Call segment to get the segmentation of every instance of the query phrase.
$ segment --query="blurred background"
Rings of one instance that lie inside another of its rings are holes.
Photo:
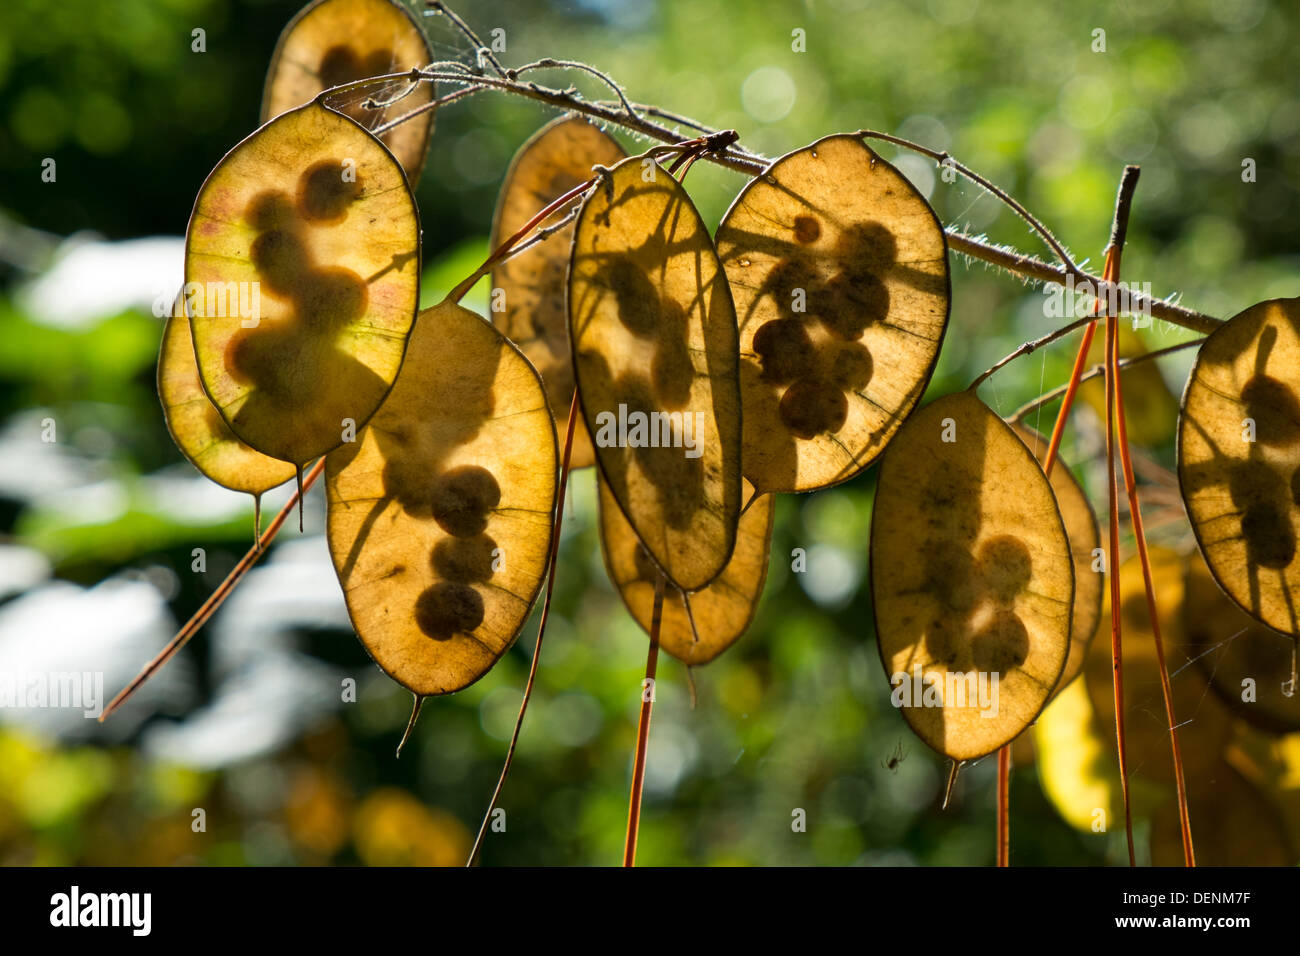
[[[153,387],[161,324],[152,307],[180,286],[182,238],[197,189],[220,157],[255,127],[267,61],[297,0],[9,0],[0,6],[0,672],[101,671],[110,698],[193,612],[251,544],[252,501],[203,480],[170,443]],[[458,9],[481,34],[505,28],[507,66],[546,56],[580,59],[612,72],[632,98],[739,131],[746,146],[772,158],[832,132],[874,127],[944,150],[1014,193],[1099,273],[1121,166],[1142,164],[1124,278],[1225,318],[1261,299],[1300,294],[1300,102],[1292,75],[1300,7],[1258,0],[1042,3],[980,0],[659,0],[473,0]],[[9,864],[461,864],[505,755],[536,632],[536,618],[488,676],[452,698],[430,700],[401,760],[393,753],[409,712],[410,696],[373,667],[352,633],[323,539],[323,491],[309,495],[304,535],[289,527],[202,634],[107,725],[68,710],[0,707],[0,861]],[[992,757],[962,771],[952,806],[940,811],[947,764],[911,735],[892,706],[872,633],[866,557],[874,478],[870,472],[829,492],[780,499],[767,592],[751,632],[695,676],[700,702],[692,710],[683,667],[664,659],[651,737],[639,861],[644,864],[990,864],[994,850]],[[646,641],[606,581],[597,541],[591,472],[575,474],[541,675],[503,802],[508,829],[487,839],[484,864],[615,864],[620,856]],[[497,191],[514,149],[553,114],[534,103],[485,93],[442,110],[418,194],[424,228],[425,303],[434,302],[483,259]],[[1108,800],[1105,751],[1068,758],[1086,731],[1056,733],[1055,784],[1029,733],[1018,745],[1011,790],[1013,864],[1098,864],[1123,860],[1122,829],[1094,833],[1085,808]],[[1042,291],[955,255],[951,325],[930,395],[951,391],[1048,326]],[[1153,537],[1185,553],[1191,536],[1167,488],[1177,402],[1193,353],[1185,351],[1128,389],[1160,515]],[[943,182],[931,161],[882,147],[951,225],[1043,256],[1024,224],[971,184]],[[997,374],[980,393],[1001,414],[1067,379],[1074,337]],[[1081,407],[1064,451],[1098,503],[1104,499],[1097,418]],[[712,226],[744,183],[740,176],[697,163],[687,185]],[[1268,739],[1273,806],[1300,792],[1300,748],[1294,736]],[[472,53],[441,19],[428,20],[438,56],[472,62]],[[1188,336],[1157,321],[1128,345],[1155,349]],[[590,97],[607,96],[595,81],[564,75]],[[1061,796],[1091,781],[1103,791],[1098,798]],[[806,549],[807,572],[791,572],[792,549]],[[340,701],[344,678],[357,681],[356,702]],[[288,498],[283,488],[266,498],[267,516]],[[807,832],[792,831],[794,810],[807,811]],[[191,52],[194,29],[205,30],[206,52]],[[1054,405],[1028,423],[1050,429]],[[44,160],[55,160],[55,182],[41,180]],[[466,302],[485,310],[484,284]]]

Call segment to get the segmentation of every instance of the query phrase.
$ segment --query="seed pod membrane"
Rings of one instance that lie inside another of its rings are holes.
[[[448,300],[420,313],[404,365],[390,396],[355,443],[343,445],[327,457],[328,542],[354,627],[367,651],[385,672],[418,696],[452,693],[481,678],[515,639],[535,599],[548,563],[557,483],[557,443],[540,379],[525,358],[485,320]]]
[[[570,224],[546,241],[493,267],[491,280],[494,300],[500,294],[503,310],[491,312],[494,323],[514,342],[538,370],[545,384],[553,416],[561,430],[566,425],[574,384],[565,295],[574,228]],[[490,247],[494,249],[530,221],[543,207],[591,178],[593,165],[613,166],[627,155],[617,142],[582,117],[564,117],[550,123],[533,135],[518,151],[507,174],[498,200]],[[575,423],[570,468],[583,468],[595,463],[590,436],[583,421]]]
[[[1035,719],[1058,682],[1068,653],[1075,570],[1064,524],[1050,484],[1022,440],[971,392],[943,396],[913,415],[895,437],[882,461],[874,503],[870,565],[876,630],[882,662],[894,688],[893,701],[915,732],[931,747],[957,761],[983,757],[1014,738]]]
[[[740,508],[740,447],[741,423],[736,324],[730,293],[707,230],[686,193],[673,177],[651,160],[633,157],[615,166],[585,201],[577,222],[569,278],[570,339],[584,419],[593,438],[601,474],[637,534],[670,583],[685,591],[699,590],[715,578],[731,558]]]
[[[732,558],[722,572],[705,588],[687,595],[670,584],[665,589],[659,635],[661,648],[690,667],[710,662],[735,642],[750,626],[761,598],[769,564],[774,511],[774,496],[764,495],[757,498],[740,519]],[[647,634],[651,631],[655,584],[659,572],[620,509],[606,483],[598,478],[601,546],[609,576],[632,616]],[[753,489],[746,486],[746,500]]]
[[[742,190],[718,229],[717,244],[735,300],[740,331],[741,379],[744,413],[745,476],[762,492],[810,491],[849,479],[874,461],[923,394],[935,364],[948,318],[950,293],[946,238],[932,209],[906,178],[853,135],[833,135],[781,158]]]
[[[322,91],[357,80],[423,68],[435,60],[421,25],[403,5],[393,0],[315,0],[298,13],[282,32],[273,53],[266,80],[261,113],[261,123],[314,99]],[[435,84],[423,81],[390,106],[373,110],[363,105],[369,98],[381,103],[411,87],[403,80],[340,94],[329,103],[369,130],[432,101]],[[413,187],[422,172],[434,123],[435,110],[429,110],[384,133],[381,139],[403,166]]]
[[[1067,465],[1059,456],[1048,479],[1056,496],[1069,540],[1074,568],[1075,591],[1070,632],[1070,645],[1065,666],[1053,694],[1057,693],[1081,673],[1087,649],[1097,629],[1105,581],[1105,573],[1094,570],[1095,559],[1094,552],[1100,545],[1100,534],[1096,515],[1083,490]],[[1047,452],[1048,442],[1045,437],[1022,425],[1014,425],[1014,429],[1041,464]]]
[[[235,435],[262,454],[300,466],[335,447],[366,422],[382,402],[397,373],[418,302],[420,222],[402,169],[382,144],[348,118],[314,103],[281,115],[236,146],[211,173],[199,193],[186,237],[185,295],[203,387]]]
[[[1193,553],[1187,560],[1183,623],[1187,633],[1188,652],[1223,704],[1231,711],[1259,729],[1276,734],[1300,730],[1300,693],[1287,696],[1296,639],[1263,626],[1223,594],[1199,553]],[[1250,690],[1250,700],[1243,699]]]
[[[1184,394],[1179,422],[1178,472],[1181,489],[1193,531],[1210,570],[1224,592],[1256,619],[1283,633],[1300,636],[1300,613],[1297,609],[1300,574],[1296,533],[1300,518],[1300,304],[1300,298],[1260,302],[1224,323],[1201,346]]]
[[[178,296],[164,328],[157,371],[157,388],[167,427],[178,448],[201,473],[223,487],[257,496],[293,478],[296,469],[286,462],[264,456],[245,445],[232,433],[208,398],[201,385],[189,324],[183,308],[183,298]]]

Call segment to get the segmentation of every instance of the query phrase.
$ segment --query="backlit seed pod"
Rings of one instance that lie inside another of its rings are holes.
[[[894,438],[882,461],[874,503],[870,550],[870,573],[877,636],[882,663],[893,687],[892,701],[923,742],[956,761],[986,756],[1015,737],[1036,718],[1060,678],[1069,648],[1075,565],[1053,489],[1024,442],[970,391],[942,397],[914,414]]]
[[[1123,387],[1127,436],[1130,443],[1150,448],[1162,446],[1173,437],[1179,404],[1156,362],[1147,361],[1126,367],[1124,371]],[[1080,383],[1078,397],[1091,407],[1103,424],[1106,418],[1105,382],[1100,376]],[[1149,351],[1140,335],[1125,322],[1117,325],[1118,351],[1120,359],[1137,357]],[[1105,363],[1105,335],[1095,335],[1087,359],[1090,367]],[[1094,302],[1090,297],[1087,302],[1089,309]]]
[[[552,413],[561,432],[565,428],[574,386],[565,294],[574,226],[568,225],[546,241],[493,267],[491,278],[494,323],[512,340],[537,368],[546,386]],[[493,225],[491,245],[494,249],[530,221],[545,206],[592,177],[592,165],[612,166],[627,155],[616,141],[582,117],[564,117],[551,122],[531,137],[517,152],[501,189]],[[595,463],[590,437],[583,421],[576,422],[569,467],[582,469]]]
[[[283,30],[273,53],[263,93],[261,123],[310,101],[325,90],[357,80],[423,68],[435,60],[421,25],[403,4],[390,0],[313,0]],[[433,100],[434,83],[395,81],[341,94],[330,104],[370,130]],[[381,138],[402,165],[414,187],[423,169],[436,113],[431,108],[383,134]],[[388,107],[375,109],[364,106],[366,100],[384,101],[410,90]]]
[[[740,519],[732,558],[718,577],[702,590],[686,594],[669,584],[665,589],[659,635],[661,648],[690,667],[710,662],[735,642],[750,626],[761,598],[769,564],[775,497],[765,494],[757,498]],[[655,585],[659,572],[619,508],[606,483],[598,478],[601,547],[609,577],[638,625],[649,635],[652,623]],[[746,487],[746,501],[753,488]]]
[[[1105,581],[1104,570],[1094,552],[1101,544],[1096,514],[1068,465],[1058,457],[1049,479],[1060,509],[1069,540],[1074,567],[1075,590],[1070,633],[1070,647],[1065,666],[1053,694],[1057,693],[1081,673],[1087,649],[1096,631],[1101,612],[1102,593]],[[1027,445],[1041,464],[1047,452],[1047,439],[1023,425],[1014,425],[1015,431]]]
[[[263,493],[293,478],[296,469],[286,462],[264,456],[240,442],[225,423],[202,389],[188,321],[184,312],[182,299],[179,295],[164,328],[157,370],[157,388],[167,427],[176,445],[190,462],[205,476],[224,487],[260,498]]]
[[[731,559],[740,509],[741,416],[735,315],[729,290],[705,226],[681,185],[654,161],[634,156],[613,168],[585,201],[577,222],[569,276],[569,329],[581,405],[602,476],[649,554],[673,585],[686,592],[701,589],[716,577]]]
[[[1201,346],[1184,394],[1179,422],[1178,474],[1190,522],[1209,569],[1224,591],[1258,621],[1287,634],[1300,636],[1300,558],[1297,547],[1297,530],[1300,525],[1300,335],[1300,299],[1280,299],[1256,304],[1224,323]]]
[[[184,295],[204,390],[236,436],[260,453],[300,466],[340,444],[366,422],[382,402],[398,371],[418,302],[420,232],[417,211],[401,167],[385,147],[349,118],[315,103],[281,115],[236,146],[214,169],[199,192],[187,232]]]
[[[1179,724],[1179,742],[1185,775],[1189,780],[1206,773],[1218,761],[1232,735],[1232,718],[1208,688],[1208,683],[1197,668],[1186,666],[1193,652],[1182,629],[1184,590],[1183,559],[1168,548],[1152,547],[1149,552],[1167,668],[1170,674],[1175,721]],[[1170,735],[1141,565],[1136,555],[1120,566],[1122,639],[1126,745],[1130,772],[1161,782],[1174,781]],[[1115,716],[1109,591],[1106,587],[1098,631],[1086,655],[1084,673],[1089,696],[1101,726],[1110,732],[1104,735],[1110,753],[1116,753]]]
[[[420,313],[404,365],[390,396],[355,442],[342,446],[326,458],[328,542],[353,625],[366,650],[387,674],[418,696],[452,693],[478,680],[510,646],[528,616],[547,568],[557,487],[557,446],[541,380],[526,359],[488,322],[449,300]]]
[[[1274,734],[1300,730],[1300,696],[1290,684],[1295,650],[1295,639],[1259,624],[1222,593],[1199,554],[1194,552],[1187,560],[1186,597],[1182,613],[1189,653],[1226,707],[1256,727]]]
[[[852,134],[830,136],[781,158],[742,190],[718,229],[717,244],[734,297],[739,325],[746,476],[760,491],[795,492],[827,487],[856,475],[875,460],[924,393],[938,355],[949,312],[950,290],[946,238],[933,210],[907,179]]]

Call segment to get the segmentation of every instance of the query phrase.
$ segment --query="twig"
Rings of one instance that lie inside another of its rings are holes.
[[[475,48],[476,56],[486,61],[492,66],[499,76],[506,76],[506,71],[489,47],[483,44],[481,40],[462,18],[440,0],[426,0],[427,7],[431,10],[442,14],[466,37]]]
[[[642,700],[638,723],[638,731],[628,816],[623,863],[623,867],[633,867],[635,863],[650,724],[654,699],[664,590],[664,576],[657,573],[645,678],[642,687]]]

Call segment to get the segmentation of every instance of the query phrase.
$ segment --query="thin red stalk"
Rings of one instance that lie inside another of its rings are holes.
[[[323,456],[303,478],[299,487],[254,544],[221,584],[173,638],[107,706],[99,718],[102,723],[134,694],[143,684],[167,663],[198,631],[221,605],[248,571],[265,552],[267,546],[275,537],[289,516],[323,471],[325,460]]]
[[[1166,663],[1147,544],[1139,502],[1139,495],[1128,445],[1121,381],[1117,365],[1111,364],[1109,373],[1115,384],[1115,399],[1122,470],[1129,501],[1129,512],[1143,574],[1146,597],[1157,657],[1163,698],[1169,726],[1185,866],[1194,868],[1195,860],[1184,772],[1169,675]],[[1112,363],[1118,360],[1116,355],[1110,355]]]
[[[579,412],[579,397],[575,390],[570,409],[563,451],[548,570],[548,581],[535,645],[526,686],[502,771],[487,808],[466,866],[473,866],[485,836],[490,818],[508,775],[521,731],[522,723],[530,700],[539,666],[540,654],[553,593],[561,534],[564,504],[570,467],[570,459],[576,422]]]
[[[657,574],[649,645],[638,725],[636,751],[630,797],[623,863],[623,867],[634,867],[635,863],[650,724],[654,697],[664,588],[664,577]]]
[[[1136,866],[1134,847],[1126,745],[1122,665],[1122,637],[1119,565],[1119,516],[1117,480],[1115,470],[1115,422],[1117,369],[1117,318],[1109,309],[1106,318],[1106,432],[1109,533],[1109,564],[1113,682],[1118,759],[1124,807],[1129,866]]]

